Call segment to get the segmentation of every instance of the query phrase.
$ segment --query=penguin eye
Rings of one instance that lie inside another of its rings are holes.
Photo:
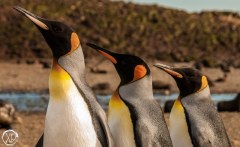
[[[63,32],[63,29],[61,27],[54,25],[53,24],[52,29],[53,31],[57,33]]]

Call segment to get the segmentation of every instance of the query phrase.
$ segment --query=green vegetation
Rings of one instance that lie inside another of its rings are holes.
[[[5,59],[16,58],[51,58],[51,53],[43,38],[31,22],[13,10],[11,7],[17,4],[34,13],[45,18],[63,21],[74,28],[80,36],[81,41],[84,46],[84,52],[87,58],[91,58],[96,54],[83,44],[85,44],[87,41],[95,43],[117,52],[122,53],[131,53],[149,59],[158,59],[168,61],[202,61],[209,62],[210,65],[215,66],[222,62],[226,62],[232,65],[240,67],[240,17],[238,13],[224,12],[206,12],[189,14],[189,13],[182,11],[160,7],[155,5],[147,6],[121,2],[111,2],[107,0],[100,2],[96,0],[69,1],[65,0],[61,1],[55,0],[44,1],[16,0],[0,2],[0,35],[0,58]]]

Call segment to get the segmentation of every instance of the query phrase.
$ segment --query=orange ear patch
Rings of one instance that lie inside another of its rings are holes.
[[[134,77],[133,81],[135,81],[145,76],[147,72],[147,69],[142,65],[137,65],[134,70]]]
[[[117,60],[113,57],[105,52],[100,50],[98,50],[99,52],[113,63],[116,64],[117,62]]]
[[[71,34],[71,49],[69,53],[67,54],[69,54],[78,48],[80,44],[80,41],[77,34],[74,32]]]
[[[164,69],[165,71],[171,75],[178,78],[183,78],[183,76],[179,73],[169,69],[165,68]]]
[[[208,85],[208,81],[206,76],[202,76],[201,83],[202,83],[201,88],[197,91],[200,91],[207,87]]]

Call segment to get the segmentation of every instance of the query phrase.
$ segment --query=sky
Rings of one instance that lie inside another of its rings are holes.
[[[139,3],[154,4],[158,4],[167,7],[176,8],[185,10],[189,12],[199,12],[205,10],[211,10],[226,11],[224,10],[238,12],[240,13],[240,0],[125,0]]]

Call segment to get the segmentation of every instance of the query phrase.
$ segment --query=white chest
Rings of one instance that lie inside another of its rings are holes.
[[[95,147],[99,145],[99,142],[96,135],[92,121],[92,119],[87,106],[83,98],[79,93],[72,80],[68,80],[70,81],[65,81],[68,86],[68,90],[62,89],[58,89],[64,91],[59,94],[51,95],[52,96],[58,96],[58,98],[51,97],[50,100],[47,111],[45,123],[44,138],[44,147]],[[50,91],[51,93],[51,88]]]
[[[176,100],[170,114],[170,134],[172,141],[174,147],[191,147],[193,146],[191,140],[190,136],[188,132],[188,128],[187,123],[185,117],[184,110],[180,102],[181,101]]]

